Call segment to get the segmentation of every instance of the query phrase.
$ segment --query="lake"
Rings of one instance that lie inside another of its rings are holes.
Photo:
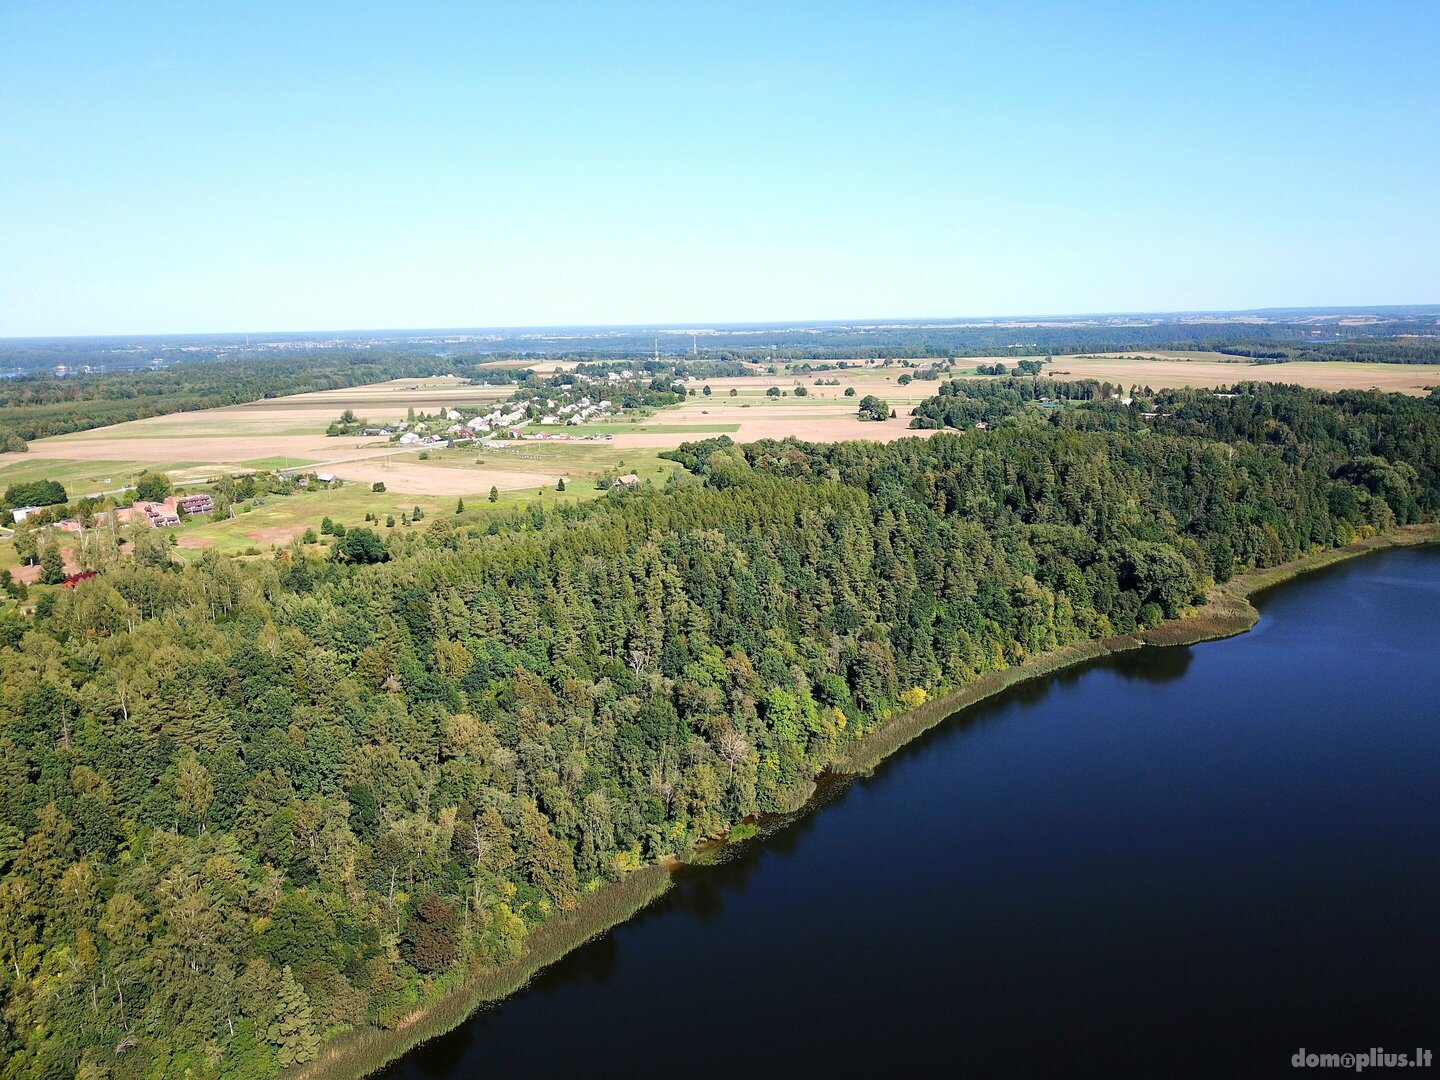
[[[1440,1049],[1440,548],[1389,551],[1308,575],[1256,599],[1263,618],[1254,631],[1229,641],[1126,653],[1021,686],[951,719],[881,765],[873,775],[827,788],[811,810],[710,866],[680,869],[675,889],[637,917],[543,972],[526,990],[413,1052],[382,1075],[391,1078],[606,1075],[963,1075],[1243,1076],[1288,1073],[1294,1052]]]

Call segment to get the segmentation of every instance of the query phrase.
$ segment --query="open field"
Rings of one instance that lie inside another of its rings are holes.
[[[179,413],[35,441],[26,455],[0,455],[0,483],[42,477],[93,485],[78,493],[104,490],[102,472],[121,486],[145,468],[162,468],[180,482],[257,469],[326,468],[345,478],[370,482],[380,478],[370,460],[399,452],[383,438],[327,437],[324,429],[345,410],[377,423],[405,418],[408,409],[433,412],[446,407],[487,404],[510,395],[511,387],[468,386],[456,378],[408,379],[281,398],[197,412]],[[477,477],[464,493],[529,483],[531,478]]]
[[[671,448],[683,442],[725,433],[740,442],[791,435],[812,440],[866,439],[887,441],[914,433],[907,426],[909,409],[938,389],[935,381],[918,380],[899,386],[905,367],[876,365],[824,372],[801,372],[783,364],[777,373],[708,380],[709,396],[699,393],[682,404],[657,413],[581,427],[571,434],[612,434],[605,443],[522,444],[507,451],[459,451],[467,465],[461,470],[434,450],[428,462],[379,438],[324,436],[324,428],[345,409],[376,423],[403,418],[409,408],[433,412],[445,406],[483,404],[509,396],[509,387],[467,386],[449,377],[406,380],[267,400],[201,412],[173,414],[34,442],[28,455],[0,455],[0,484],[48,476],[83,494],[119,488],[145,468],[163,468],[181,483],[257,468],[317,467],[359,484],[382,481],[391,489],[412,494],[459,495],[539,487],[561,476],[595,476],[622,469],[625,450]],[[1119,356],[1059,357],[1046,369],[1047,375],[1153,386],[1212,386],[1244,380],[1291,382],[1328,389],[1370,387],[1415,394],[1440,383],[1440,366],[1333,363],[1252,364],[1212,353],[1157,353],[1146,359]],[[858,398],[878,394],[897,411],[896,420],[864,423],[854,416]],[[815,386],[815,379],[839,379],[839,385]],[[969,370],[983,359],[959,361]],[[772,386],[784,396],[766,396]]]
[[[235,518],[210,521],[194,518],[175,530],[182,556],[186,549],[212,548],[228,554],[242,554],[257,548],[266,553],[273,546],[282,546],[303,534],[308,527],[317,530],[324,516],[347,527],[368,526],[384,534],[404,527],[402,517],[418,505],[425,514],[421,526],[436,518],[454,518],[457,498],[449,495],[418,496],[393,492],[373,493],[367,485],[351,484],[335,489],[308,490],[287,496],[266,495],[263,506],[245,505]],[[536,490],[509,493],[493,506],[498,511],[539,502],[549,506],[559,501],[575,501],[598,494],[590,484],[573,492],[557,493],[552,488],[541,494]],[[492,507],[483,496],[475,496],[466,503],[468,511],[482,511]],[[393,515],[397,525],[385,526],[385,520]],[[366,513],[379,521],[366,523]]]
[[[508,397],[514,388],[506,386],[471,386],[456,378],[438,377],[422,379],[407,379],[336,390],[265,399],[245,404],[195,412],[183,412],[55,437],[43,443],[87,443],[97,438],[105,440],[203,439],[226,440],[282,437],[297,439],[323,434],[326,426],[348,408],[358,419],[381,423],[405,418],[408,409],[432,413],[444,407],[485,404]]]
[[[1117,383],[1147,385],[1155,389],[1177,387],[1210,387],[1247,381],[1293,384],[1327,390],[1370,389],[1424,396],[1427,387],[1440,385],[1440,365],[1355,363],[1347,362],[1298,362],[1258,365],[1233,357],[1220,358],[1221,354],[1155,354],[1154,358],[1134,359],[1135,354],[1088,357],[1060,356],[1045,368],[1044,374],[1058,378],[1090,378]]]
[[[336,488],[267,498],[265,506],[244,506],[233,520],[188,522],[176,533],[182,549],[212,547],[235,554],[285,543],[326,516],[348,525],[362,524],[367,512],[383,519],[419,505],[428,515],[453,513],[458,498],[473,512],[486,512],[491,486],[501,493],[495,509],[597,497],[596,480],[634,471],[643,482],[661,486],[678,467],[658,454],[681,443],[725,434],[739,442],[794,436],[813,441],[856,439],[883,441],[931,433],[908,429],[910,408],[939,389],[934,380],[897,381],[908,369],[895,365],[803,372],[782,365],[777,372],[690,382],[697,394],[675,407],[566,430],[571,435],[610,435],[601,441],[520,441],[498,451],[479,447],[404,449],[379,438],[325,436],[324,429],[346,409],[377,423],[451,406],[484,404],[509,396],[510,387],[471,387],[449,378],[412,379],[160,417],[33,442],[27,454],[0,455],[0,486],[42,478],[58,480],[74,496],[122,491],[144,469],[164,469],[177,484],[196,483],[226,473],[303,467],[333,472],[346,483]],[[1328,389],[1373,387],[1418,395],[1440,382],[1440,366],[1333,363],[1254,364],[1217,354],[1158,353],[1145,356],[1058,357],[1045,374],[1151,386],[1212,386],[1248,380],[1294,383]],[[877,423],[857,419],[858,400],[868,394],[880,396],[897,412],[896,419]],[[974,364],[1015,358],[961,359],[957,377],[989,378],[970,374]],[[815,386],[815,379],[839,379],[839,385]],[[385,493],[371,492],[374,483],[384,483]],[[9,544],[0,558],[9,565]],[[563,477],[567,492],[554,490]]]
[[[63,484],[74,497],[117,491],[133,481],[134,477],[150,466],[150,462],[116,455],[109,458],[68,458],[42,454],[0,454],[0,489],[15,483],[44,479],[51,479]],[[167,467],[173,471],[187,471],[200,467],[200,461],[167,459]]]

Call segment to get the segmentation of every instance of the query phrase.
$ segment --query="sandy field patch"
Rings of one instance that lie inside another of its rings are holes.
[[[556,474],[510,469],[493,468],[482,464],[469,467],[431,467],[426,463],[358,461],[333,466],[333,471],[346,481],[368,485],[378,482],[386,483],[387,493],[416,493],[430,495],[451,495],[464,496],[488,493],[492,485],[502,491],[555,486]]]

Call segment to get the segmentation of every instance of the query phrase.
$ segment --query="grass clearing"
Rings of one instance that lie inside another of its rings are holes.
[[[419,505],[426,517],[454,513],[454,501],[387,492],[377,493],[359,485],[346,484],[339,487],[300,491],[292,495],[265,495],[261,506],[246,503],[235,506],[235,517],[214,520],[206,518],[187,519],[178,529],[170,530],[182,549],[211,548],[229,554],[241,554],[253,546],[267,552],[272,546],[283,546],[310,527],[318,530],[322,519],[327,517],[348,527],[364,526],[366,513],[380,517],[380,532],[386,532],[384,521],[388,514],[395,517],[399,529],[399,518]]]
[[[72,498],[108,490],[115,490],[133,482],[141,472],[154,467],[153,463],[141,460],[67,460],[23,454],[0,455],[0,488],[16,483],[45,479],[55,480],[63,485]],[[177,470],[203,468],[201,464],[191,461],[175,461],[166,468]]]
[[[258,470],[288,470],[306,467],[317,464],[314,460],[306,458],[278,456],[254,459],[242,462],[240,464]]]

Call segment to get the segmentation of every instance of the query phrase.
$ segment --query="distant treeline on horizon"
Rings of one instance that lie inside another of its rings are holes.
[[[403,354],[472,363],[479,359],[583,359],[600,357],[692,355],[712,360],[917,358],[937,356],[1034,355],[1121,351],[1140,348],[1222,352],[1272,362],[1301,359],[1440,362],[1440,305],[1343,309],[1286,309],[1241,313],[1085,316],[994,320],[931,320],[731,325],[704,327],[579,327],[262,334],[222,334],[0,339],[0,373],[23,374],[64,367],[67,375],[85,367],[124,370],[196,361],[277,359],[346,353],[367,356]]]

